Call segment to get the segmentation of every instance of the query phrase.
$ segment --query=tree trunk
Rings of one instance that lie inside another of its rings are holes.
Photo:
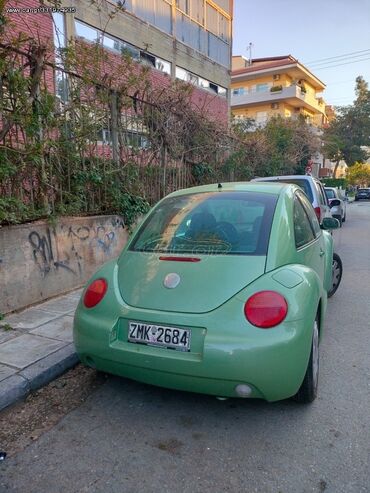
[[[341,159],[337,159],[334,170],[333,174],[333,178],[336,178],[336,173],[339,166],[340,160]]]
[[[40,83],[44,68],[44,62],[46,50],[45,47],[35,45],[31,47],[30,68],[30,76],[31,80],[30,87],[30,94],[29,99],[32,103],[33,111],[36,118],[38,127],[35,140],[39,146],[40,170],[40,201],[43,208],[49,213],[48,186],[48,180],[43,144],[42,146],[44,133],[43,130],[43,124],[40,109]]]
[[[111,128],[112,150],[112,154],[113,160],[117,168],[118,168],[120,161],[119,142],[118,131],[119,127],[118,122],[119,115],[118,114],[118,100],[116,91],[111,91],[110,96],[109,102],[110,104]]]

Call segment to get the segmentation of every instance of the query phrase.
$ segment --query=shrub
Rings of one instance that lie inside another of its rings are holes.
[[[283,87],[282,85],[275,85],[277,86],[273,86],[270,88],[270,92],[277,92],[282,91]]]

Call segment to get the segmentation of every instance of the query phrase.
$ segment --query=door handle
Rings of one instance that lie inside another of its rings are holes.
[[[325,251],[321,249],[320,250],[320,257],[322,257],[325,253]]]

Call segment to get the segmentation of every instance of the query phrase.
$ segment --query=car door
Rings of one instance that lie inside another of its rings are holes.
[[[296,246],[299,263],[306,265],[311,268],[316,272],[324,284],[326,262],[325,255],[325,245],[322,232],[315,213],[311,204],[305,194],[298,189],[295,194],[294,203],[294,211],[293,216],[295,236]]]
[[[325,217],[332,217],[328,200],[323,186],[318,180],[314,180],[314,183],[317,190],[318,194],[319,205],[321,209],[321,220]]]

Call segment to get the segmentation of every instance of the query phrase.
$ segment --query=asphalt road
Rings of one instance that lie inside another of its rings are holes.
[[[260,401],[235,400],[219,401],[211,397],[171,391],[112,377],[82,405],[63,419],[51,430],[22,452],[0,464],[0,492],[45,493],[61,492],[176,493],[234,492],[287,493],[319,492],[342,493],[370,493],[370,202],[349,204],[346,223],[335,233],[336,249],[342,257],[345,270],[341,287],[329,303],[325,335],[321,347],[321,367],[319,397],[312,405],[304,406],[288,401],[271,404]]]

